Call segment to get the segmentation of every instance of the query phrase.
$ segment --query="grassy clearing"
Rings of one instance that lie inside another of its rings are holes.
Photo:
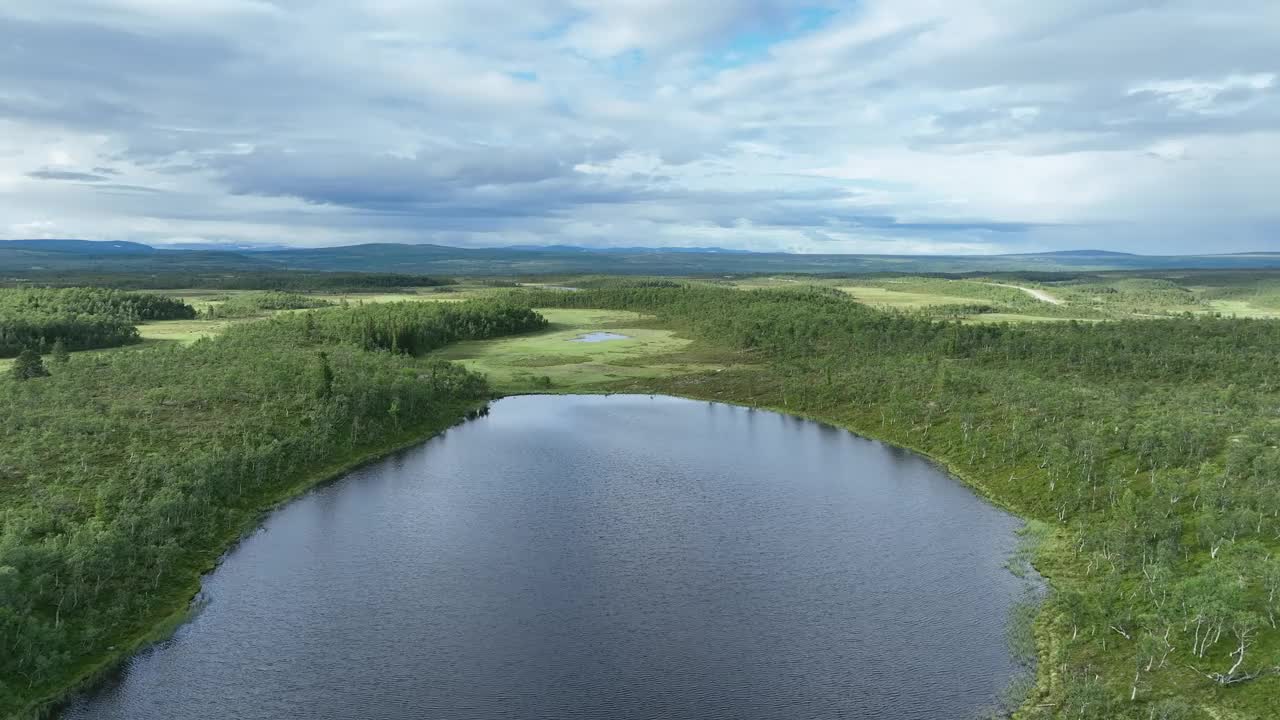
[[[779,277],[756,277],[734,280],[730,286],[740,289],[764,289],[784,287],[795,287],[799,285],[818,285],[835,284],[815,278],[777,276]]]
[[[899,291],[881,287],[859,286],[840,286],[839,289],[865,304],[896,309],[914,309],[942,305],[960,305],[973,302],[972,298],[953,295]]]
[[[550,329],[538,333],[489,341],[462,342],[439,351],[437,357],[458,362],[471,370],[486,374],[497,391],[504,393],[539,392],[572,392],[595,389],[629,380],[672,376],[718,370],[721,366],[686,352],[691,341],[676,336],[672,331],[650,327],[649,318],[634,312],[602,310],[546,309],[538,310],[552,322]],[[585,333],[602,330],[625,335],[626,339],[590,343],[573,340]]]
[[[1265,272],[1244,275],[1185,273],[1160,276],[1145,274],[1102,274],[1077,279],[1043,282],[991,278],[959,279],[914,276],[840,279],[777,276],[736,280],[729,284],[739,289],[791,288],[807,285],[837,288],[865,304],[888,310],[955,317],[965,322],[1050,322],[1054,321],[1168,317],[1185,314],[1217,314],[1246,318],[1280,319],[1280,280]],[[995,312],[950,314],[947,309],[978,303],[991,305]],[[1033,296],[1032,291],[1045,293],[1061,302],[1055,305]]]
[[[455,302],[487,296],[493,294],[494,290],[488,287],[463,285],[424,289],[410,292],[394,293],[311,293],[312,297],[337,303],[346,302],[352,304],[417,301],[446,302]]]
[[[399,292],[344,292],[340,293],[308,292],[307,296],[336,303],[347,302],[352,304],[415,301],[459,301],[488,295],[494,292],[493,288],[482,285],[455,285],[436,288],[423,288]],[[261,292],[256,290],[184,289],[170,290],[149,290],[141,291],[177,298],[201,310],[207,307],[219,304],[232,297]]]
[[[159,322],[140,324],[138,328],[143,339],[142,342],[118,347],[78,351],[70,353],[75,356],[91,356],[112,353],[129,352],[162,344],[174,342],[189,344],[203,336],[212,336],[221,332],[225,323],[203,323],[207,325],[220,324],[218,328],[184,333],[164,327],[170,325],[190,325],[200,321],[159,321]],[[7,374],[14,358],[0,358],[0,379],[7,379]],[[43,361],[47,364],[52,360],[46,355]]]
[[[1015,313],[985,313],[987,314],[970,315],[960,318],[962,322],[969,323],[1026,323],[1065,322],[1073,320],[1084,322],[1100,322],[1097,318],[1048,317]]]
[[[210,337],[220,334],[230,325],[238,321],[232,320],[210,320],[195,319],[191,320],[160,321],[138,324],[138,330],[144,341],[161,342],[175,342],[183,344],[190,344],[203,337]]]
[[[204,337],[215,337],[232,325],[254,320],[251,318],[238,320],[205,320],[201,319],[145,322],[137,325],[142,342],[118,347],[79,351],[71,354],[78,356],[87,356],[105,353],[125,352],[171,343],[189,345]],[[9,358],[0,359],[0,373],[7,372],[13,360]],[[49,362],[49,358],[45,356],[45,363]]]
[[[1001,285],[993,281],[959,280],[906,276],[897,278],[838,279],[791,277],[754,278],[734,281],[731,286],[742,290],[789,288],[812,286],[833,288],[851,296],[860,303],[890,311],[921,313],[976,323],[1015,322],[1036,322],[1096,318],[1096,313],[1082,306],[1077,313],[1038,299],[1020,289]],[[989,306],[995,312],[965,312],[963,308],[969,309],[979,305]]]
[[[1245,318],[1272,319],[1280,319],[1280,310],[1256,306],[1248,300],[1238,299],[1234,300],[1212,300],[1208,301],[1211,308],[1215,311],[1224,315]]]
[[[141,291],[174,298],[193,306],[199,311],[210,304],[214,304],[233,294],[241,294],[248,291],[238,291],[207,289],[165,289],[161,290],[149,290]]]

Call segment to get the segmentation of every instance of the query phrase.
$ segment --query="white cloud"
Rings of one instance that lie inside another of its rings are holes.
[[[486,244],[537,243],[717,245],[807,251],[963,252],[1088,245],[1130,250],[1201,249],[1188,234],[1168,232],[1169,221],[1223,228],[1236,249],[1280,249],[1280,214],[1270,190],[1280,184],[1280,3],[1254,0],[1211,6],[1197,0],[865,0],[856,4],[810,0],[527,0],[370,0],[232,0],[216,3],[146,0],[21,1],[0,6],[0,216],[0,235],[58,234],[160,241],[177,237],[316,244],[385,240]]]
[[[1208,114],[1238,112],[1259,99],[1256,93],[1274,88],[1277,77],[1275,73],[1256,73],[1248,75],[1229,75],[1217,80],[1200,80],[1192,79],[1168,80],[1145,83],[1129,90],[1127,95],[1155,94],[1179,110],[1186,112]],[[1241,91],[1248,93],[1246,97],[1223,103],[1219,99],[1233,91]]]

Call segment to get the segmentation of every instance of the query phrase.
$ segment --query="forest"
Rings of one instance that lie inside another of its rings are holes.
[[[719,373],[648,383],[647,389],[773,408],[825,420],[934,456],[995,501],[1034,521],[1044,536],[1035,552],[1036,566],[1054,586],[1035,626],[1039,660],[1037,684],[1024,690],[1019,718],[1210,718],[1209,709],[1268,716],[1280,684],[1280,560],[1275,553],[1280,535],[1280,323],[1212,316],[1089,323],[965,324],[867,308],[828,288],[750,291],[618,281],[580,292],[526,292],[525,302],[538,307],[612,308],[647,312],[696,339],[703,352],[734,350],[741,362]]]
[[[113,289],[74,287],[57,289],[36,288],[0,289],[0,357],[13,357],[25,349],[46,353],[60,340],[68,351],[119,346],[138,341],[136,322],[195,318],[197,312],[189,305],[159,294],[125,292]]]
[[[280,310],[316,309],[332,304],[326,300],[299,293],[279,291],[255,291],[232,295],[213,296],[205,299],[210,304],[200,312],[205,319],[226,319],[254,317]]]
[[[334,307],[235,325],[217,338],[111,353],[64,355],[45,364],[45,375],[23,380],[0,380],[0,711],[0,718],[33,714],[71,687],[153,636],[157,627],[180,619],[200,577],[233,538],[250,527],[262,508],[371,454],[377,454],[446,427],[481,405],[491,394],[483,377],[420,353],[454,339],[477,338],[540,329],[546,320],[526,307],[484,300],[449,304],[386,304],[373,307]]]

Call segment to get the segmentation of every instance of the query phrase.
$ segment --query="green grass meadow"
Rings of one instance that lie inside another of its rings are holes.
[[[677,336],[670,330],[651,327],[651,318],[637,313],[607,310],[539,309],[552,323],[546,331],[496,340],[457,343],[437,352],[439,358],[459,362],[468,369],[487,375],[496,389],[504,393],[585,391],[628,380],[671,376],[718,369],[717,365],[680,354],[690,346],[690,341]],[[622,339],[593,342],[575,341],[584,333],[606,331],[626,336]]]

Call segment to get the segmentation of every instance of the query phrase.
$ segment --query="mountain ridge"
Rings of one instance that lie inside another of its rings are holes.
[[[0,271],[15,277],[44,273],[83,271],[120,272],[228,271],[275,271],[288,270],[370,272],[466,276],[579,274],[602,273],[639,275],[824,274],[869,274],[1032,272],[1095,272],[1113,270],[1280,269],[1280,253],[1266,252],[1201,255],[1154,256],[1093,249],[983,255],[811,254],[737,251],[720,248],[674,248],[652,247],[590,248],[571,246],[523,246],[464,248],[433,244],[375,243],[313,248],[246,247],[243,243],[230,247],[155,247],[131,241],[47,240],[0,240]]]
[[[564,244],[538,245],[525,244],[478,247],[451,246],[434,243],[403,243],[381,242],[312,247],[297,247],[277,244],[197,242],[151,245],[135,241],[114,240],[58,239],[33,239],[0,240],[0,248],[7,246],[36,250],[101,254],[120,252],[237,252],[241,253],[312,252],[382,248],[411,248],[436,251],[461,252],[491,252],[495,251],[621,254],[703,254],[812,256],[966,258],[1039,257],[1120,257],[1137,258],[1257,256],[1280,255],[1280,251],[1246,251],[1227,253],[1152,255],[1090,248],[1010,253],[972,254],[820,253],[800,253],[776,250],[764,251],[707,246],[636,246],[600,247]]]

